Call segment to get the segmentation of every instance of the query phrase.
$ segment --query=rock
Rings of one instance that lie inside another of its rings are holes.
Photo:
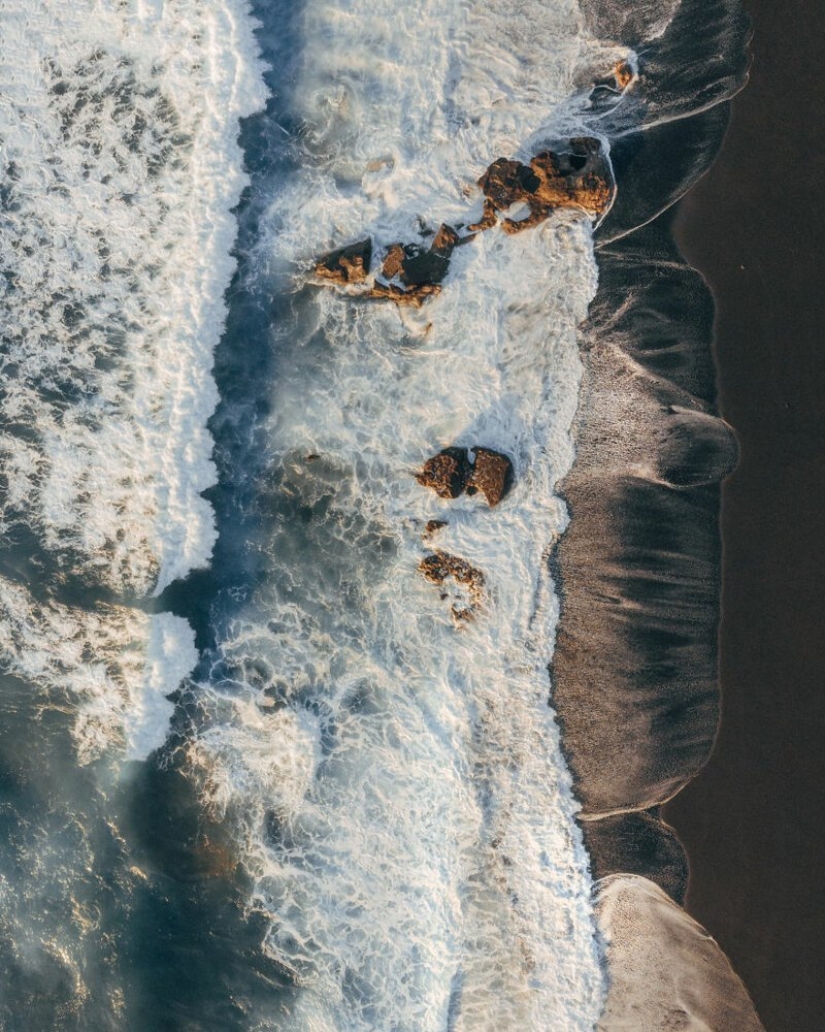
[[[467,494],[472,496],[479,491],[484,495],[489,505],[493,508],[504,498],[511,488],[513,480],[513,469],[512,462],[507,456],[487,448],[476,448],[473,467],[465,488]]]
[[[559,154],[549,151],[542,152],[531,159],[529,166],[517,161],[501,158],[492,163],[478,182],[485,196],[484,214],[480,222],[471,226],[470,230],[481,231],[492,227],[497,222],[497,214],[517,203],[526,203],[531,211],[526,218],[518,220],[505,219],[502,228],[510,234],[538,225],[555,209],[561,207],[580,207],[593,217],[606,211],[612,197],[613,185],[599,141],[593,138],[570,139],[570,152]]]
[[[420,485],[433,489],[441,498],[454,499],[464,491],[471,496],[481,491],[491,508],[497,505],[510,490],[513,480],[513,464],[507,456],[491,449],[480,447],[473,448],[475,459],[470,462],[467,448],[449,447],[428,460],[416,478]]]
[[[405,256],[405,252],[402,244],[394,244],[389,249],[382,265],[382,274],[387,280],[391,279],[400,273]]]
[[[370,299],[389,299],[400,305],[406,305],[417,308],[421,306],[426,299],[441,293],[441,287],[437,284],[425,284],[406,290],[392,284],[386,285],[377,283],[367,291],[357,296]]]
[[[443,587],[447,581],[452,580],[458,589],[454,596],[454,600],[451,608],[454,618],[459,621],[470,620],[483,601],[484,576],[482,572],[472,566],[467,561],[439,550],[433,554],[426,556],[419,564],[419,569],[428,581]],[[450,598],[449,594],[445,592],[441,598]]]
[[[431,246],[431,251],[449,256],[454,248],[458,245],[460,239],[457,231],[452,227],[446,224],[442,224],[436,234]]]
[[[403,284],[408,287],[420,287],[441,284],[449,269],[449,255],[435,250],[426,251],[420,250],[416,253],[405,257],[401,265],[400,278]]]
[[[558,155],[549,151],[536,155],[531,161],[531,165],[541,182],[535,193],[535,199],[549,210],[556,207],[581,207],[593,216],[604,212],[611,201],[613,187],[599,141],[591,138],[579,138],[570,140],[571,153]]]
[[[607,90],[616,93],[623,93],[636,79],[636,73],[628,60],[620,60],[613,65],[609,74],[594,81],[594,90]]]
[[[418,483],[425,487],[432,488],[440,498],[454,499],[459,496],[464,490],[471,472],[467,448],[451,448],[444,450],[426,461],[422,469],[416,476]]]
[[[468,227],[473,231],[484,231],[497,223],[497,211],[503,211],[515,204],[529,198],[540,185],[540,181],[531,168],[518,161],[500,158],[491,164],[479,180],[478,184],[485,196],[484,211],[481,221]]]
[[[450,255],[459,241],[458,233],[450,226],[442,224],[436,234],[429,250],[414,244],[393,244],[388,250],[382,266],[381,275],[389,281],[398,275],[404,287],[413,288],[432,287],[442,282],[449,268]]]
[[[479,185],[487,198],[494,204],[497,209],[502,210],[532,194],[538,189],[541,182],[531,168],[518,161],[501,158],[491,164],[479,181]]]
[[[426,523],[424,533],[424,538],[429,538],[449,524],[445,521],[441,520],[431,520]]]
[[[343,285],[358,283],[365,281],[369,273],[372,255],[372,242],[369,238],[328,253],[319,258],[315,266],[315,275],[322,279]]]

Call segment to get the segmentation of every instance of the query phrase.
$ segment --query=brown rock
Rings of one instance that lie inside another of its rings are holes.
[[[552,152],[544,152],[531,159],[531,165],[541,182],[535,194],[537,200],[550,209],[557,207],[581,207],[593,215],[601,214],[609,205],[612,194],[612,184],[599,142],[591,138],[579,138],[570,140],[571,153],[557,155]]]
[[[431,246],[431,251],[442,253],[448,256],[458,244],[460,239],[456,230],[452,227],[446,224],[442,224],[436,234]]]
[[[624,60],[618,62],[614,65],[612,70],[615,83],[617,88],[621,91],[625,90],[636,78],[635,72],[628,61]]]
[[[570,139],[570,152],[559,154],[549,151],[536,155],[528,165],[502,158],[497,159],[486,171],[478,182],[485,196],[484,214],[481,221],[469,228],[478,231],[490,228],[497,220],[497,214],[520,202],[528,204],[531,213],[524,219],[503,221],[503,229],[509,233],[515,233],[539,224],[557,207],[580,207],[595,217],[607,209],[612,196],[612,183],[599,141],[592,138]]]
[[[505,455],[486,448],[476,448],[473,469],[466,483],[466,491],[468,495],[473,495],[479,491],[484,495],[489,505],[493,508],[504,498],[511,488],[513,480],[513,468],[511,460]]]
[[[431,537],[436,533],[448,525],[447,521],[437,520],[430,520],[425,524],[424,537],[427,538]]]
[[[432,488],[439,497],[452,499],[458,497],[464,490],[471,472],[467,449],[463,448],[447,448],[426,461],[422,469],[416,476],[418,483],[425,487]]]
[[[382,266],[382,275],[387,279],[391,279],[398,274],[401,270],[405,256],[404,247],[400,244],[394,244],[389,249]]]
[[[624,92],[636,79],[636,73],[628,60],[622,60],[615,63],[608,74],[601,78],[595,80],[593,85],[596,90],[600,89],[610,91],[615,94]]]
[[[467,561],[439,550],[433,554],[426,556],[419,564],[419,569],[430,582],[443,587],[448,580],[454,581],[461,591],[451,607],[453,615],[456,619],[462,621],[472,619],[475,610],[479,608],[483,600],[484,576],[482,572],[470,565]],[[446,592],[441,598],[448,598]]]
[[[442,292],[439,284],[425,284],[406,290],[392,284],[386,285],[377,283],[367,291],[358,296],[370,299],[389,299],[400,305],[406,305],[419,308],[428,297],[434,296]]]
[[[319,258],[315,266],[315,275],[322,279],[343,285],[363,282],[367,277],[370,267],[372,255],[372,242],[369,238],[328,253]]]
[[[531,168],[518,161],[499,158],[490,165],[479,181],[479,185],[485,195],[500,211],[533,194],[540,185],[540,181]]]

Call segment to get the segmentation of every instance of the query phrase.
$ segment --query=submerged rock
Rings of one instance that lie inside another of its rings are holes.
[[[433,554],[426,556],[419,564],[419,569],[427,580],[443,588],[450,579],[458,590],[453,593],[452,612],[454,618],[459,621],[471,620],[476,610],[481,606],[483,600],[484,576],[482,572],[463,559],[439,550]],[[445,591],[441,597],[445,600],[451,596]]]
[[[330,282],[345,285],[364,282],[368,277],[372,256],[372,240],[368,238],[328,253],[317,260],[314,271],[317,277]]]

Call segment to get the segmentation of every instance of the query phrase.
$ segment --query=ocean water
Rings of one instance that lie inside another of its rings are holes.
[[[575,466],[586,322],[600,280],[597,247],[654,218],[695,176],[715,142],[704,123],[663,190],[623,194],[622,171],[637,167],[639,143],[691,116],[714,119],[736,76],[722,60],[717,75],[675,77],[669,47],[682,4],[641,4],[633,17],[569,0],[420,0],[394,9],[374,0],[83,2],[0,3],[0,110],[3,291],[0,627],[5,722],[0,737],[2,1027],[6,1028],[279,1029],[312,1032],[459,1032],[596,1029],[608,1001],[610,928],[597,915],[576,786],[554,707],[551,670],[561,605],[552,557],[572,518],[558,485]],[[378,256],[398,242],[424,247],[443,222],[466,231],[483,213],[478,179],[496,157],[524,160],[581,136],[595,138],[619,188],[604,219],[572,207],[515,236],[495,228],[455,249],[440,293],[416,309],[313,281],[320,254],[369,237]],[[446,447],[499,451],[512,462],[513,489],[493,508],[480,493],[445,500],[415,479],[425,462]],[[447,558],[472,575],[428,580],[421,566]]]

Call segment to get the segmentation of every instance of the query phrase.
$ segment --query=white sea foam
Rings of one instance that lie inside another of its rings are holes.
[[[211,359],[226,317],[222,295],[231,275],[235,222],[230,212],[245,183],[238,144],[239,118],[261,106],[264,91],[246,3],[241,0],[143,2],[15,0],[2,6],[3,63],[0,72],[0,158],[3,345],[0,363],[4,392],[0,453],[9,484],[1,503],[6,529],[25,524],[62,577],[104,587],[121,598],[155,591],[209,561],[215,534],[211,508],[199,494],[215,480],[206,422],[216,402]],[[133,634],[140,624],[148,664],[157,634],[169,632],[171,618],[150,621],[139,614],[123,618]],[[144,718],[122,731],[131,742],[148,745]],[[192,667],[188,645],[172,668]],[[168,712],[165,701],[149,724]],[[95,628],[112,644],[115,634]],[[60,620],[48,626],[59,637]]]
[[[215,666],[232,676],[201,686],[206,726],[189,753],[209,803],[240,830],[256,888],[254,904],[273,921],[266,947],[300,987],[293,1003],[267,1019],[293,1031],[593,1029],[605,992],[591,908],[586,856],[574,820],[576,806],[551,710],[548,672],[558,609],[546,558],[568,517],[553,487],[572,464],[571,426],[580,374],[576,332],[596,287],[591,227],[583,213],[566,212],[515,238],[491,231],[455,252],[443,293],[418,312],[353,300],[331,290],[297,298],[292,321],[273,328],[279,366],[269,425],[272,524],[263,577],[228,629]],[[260,267],[279,290],[291,290],[295,271],[324,249],[371,235],[378,246],[417,239],[422,223],[467,221],[481,211],[475,180],[495,157],[527,155],[538,142],[587,131],[582,69],[601,75],[607,48],[586,39],[573,3],[414,3],[393,7],[371,0],[308,2],[305,10],[302,69],[292,103],[304,122],[304,166],[272,199]],[[493,511],[478,497],[444,501],[415,482],[414,473],[428,457],[448,445],[493,447],[514,459],[516,483],[512,493]],[[484,601],[473,621],[455,624],[449,599],[419,574],[418,564],[435,546],[468,561],[485,575]],[[429,520],[448,521],[429,546],[421,540]]]
[[[4,60],[0,96],[4,200],[2,246],[6,314],[4,454],[15,472],[17,497],[25,499],[26,515],[51,550],[77,549],[73,559],[116,590],[159,588],[209,559],[214,535],[212,515],[199,493],[214,480],[205,423],[215,404],[211,356],[225,320],[222,294],[233,268],[229,255],[235,229],[230,210],[245,183],[236,139],[239,117],[259,107],[263,96],[245,4],[182,1],[159,5],[45,1],[3,7]]]
[[[87,610],[35,599],[25,587],[0,577],[0,669],[25,680],[43,693],[43,705],[71,705],[77,710],[76,735],[79,758],[84,763],[97,758],[116,742],[125,759],[142,759],[164,742],[173,705],[164,697],[176,690],[182,679],[190,673],[197,660],[193,632],[186,621],[167,613],[151,616],[127,606],[103,605]]]

